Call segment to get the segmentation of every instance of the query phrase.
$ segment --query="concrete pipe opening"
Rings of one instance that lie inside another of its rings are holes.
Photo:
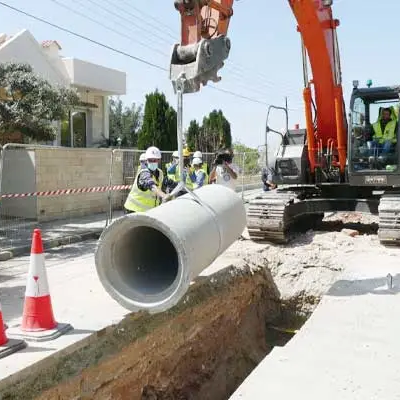
[[[96,269],[101,282],[108,293],[125,308],[132,311],[144,310],[154,313],[166,311],[178,303],[189,289],[190,283],[241,235],[246,224],[246,214],[242,200],[235,192],[220,185],[208,185],[196,191],[197,199],[188,194],[146,212],[126,215],[112,222],[102,233],[95,254]]]
[[[182,256],[184,252],[173,232],[168,231],[168,227],[143,213],[129,215],[121,218],[112,223],[103,233],[98,245],[95,256],[97,272],[102,283],[109,294],[124,307],[132,311],[147,310],[163,310],[182,285]]]
[[[154,228],[146,226],[137,226],[126,232],[126,234],[119,243],[116,243],[114,253],[115,259],[113,263],[117,272],[121,277],[130,287],[135,292],[140,296],[154,296],[164,292],[171,288],[178,276],[179,266],[179,258],[175,247],[167,236],[158,230]]]

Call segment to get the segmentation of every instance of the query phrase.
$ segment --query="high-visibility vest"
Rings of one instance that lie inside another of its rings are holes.
[[[202,165],[201,169],[205,172],[207,177],[208,177],[208,167],[207,162],[203,162]]]
[[[124,206],[127,210],[135,212],[144,212],[149,210],[159,205],[157,195],[150,190],[143,191],[139,189],[138,184],[139,173],[145,170],[141,168],[138,172],[131,190],[125,202]],[[158,169],[159,175],[158,181],[153,175],[156,182],[157,187],[161,190],[164,175],[161,169]]]
[[[387,141],[392,141],[390,142],[395,143],[397,142],[396,133],[396,120],[392,120],[387,123],[383,132],[382,133],[381,124],[381,120],[380,120],[373,124],[374,134],[374,139],[376,139],[379,143],[383,143]]]
[[[168,169],[172,166],[172,162],[166,164],[166,172],[168,179],[169,179],[175,182],[177,181],[176,173],[174,174],[170,174],[168,173]]]
[[[194,185],[190,177],[190,175],[191,171],[189,167],[187,168],[186,179],[186,187],[191,190],[195,189],[194,188]],[[177,168],[177,172],[178,176],[180,176],[179,169],[179,165]]]
[[[197,173],[200,171],[204,172],[205,176],[203,184],[203,186],[208,184],[208,176],[207,172],[202,169],[199,169],[199,171],[194,171],[194,172],[197,177]],[[197,189],[198,187],[196,183],[197,182],[192,182],[193,188],[193,189]]]
[[[173,180],[175,182],[179,182],[180,180],[180,170],[179,165],[177,165],[175,170],[175,174],[169,174],[167,175],[169,179]],[[188,171],[188,172],[186,175],[186,187],[191,190],[193,190],[193,183],[191,180],[190,175],[190,171]]]

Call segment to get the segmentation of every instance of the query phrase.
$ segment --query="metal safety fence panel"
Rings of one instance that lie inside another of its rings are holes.
[[[244,192],[251,188],[255,188],[262,187],[261,174],[261,167],[259,159],[259,152],[255,150],[250,152],[235,153],[233,161],[239,169],[239,174],[237,182],[237,186],[241,186],[241,193],[244,197]]]
[[[91,229],[95,225],[104,226],[108,205],[108,183],[112,152],[110,149],[70,148],[64,147],[8,144],[3,147],[1,154],[1,189],[0,212],[1,219],[0,236],[0,251],[29,244],[33,228],[38,227],[44,228],[47,239],[76,235],[79,231]]]

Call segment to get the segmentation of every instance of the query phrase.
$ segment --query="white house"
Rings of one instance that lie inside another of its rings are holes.
[[[77,89],[82,102],[81,106],[71,112],[68,120],[59,123],[59,129],[54,145],[73,147],[92,147],[104,137],[109,138],[108,96],[126,94],[126,73],[74,58],[64,57],[60,54],[61,46],[54,40],[39,43],[28,30],[24,30],[11,37],[0,33],[0,62],[18,62],[29,63],[33,68],[35,72],[54,84],[60,84]]]

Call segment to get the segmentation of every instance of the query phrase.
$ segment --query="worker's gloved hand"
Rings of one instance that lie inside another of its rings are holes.
[[[163,197],[162,202],[163,203],[170,201],[173,197],[169,194],[167,194]]]

